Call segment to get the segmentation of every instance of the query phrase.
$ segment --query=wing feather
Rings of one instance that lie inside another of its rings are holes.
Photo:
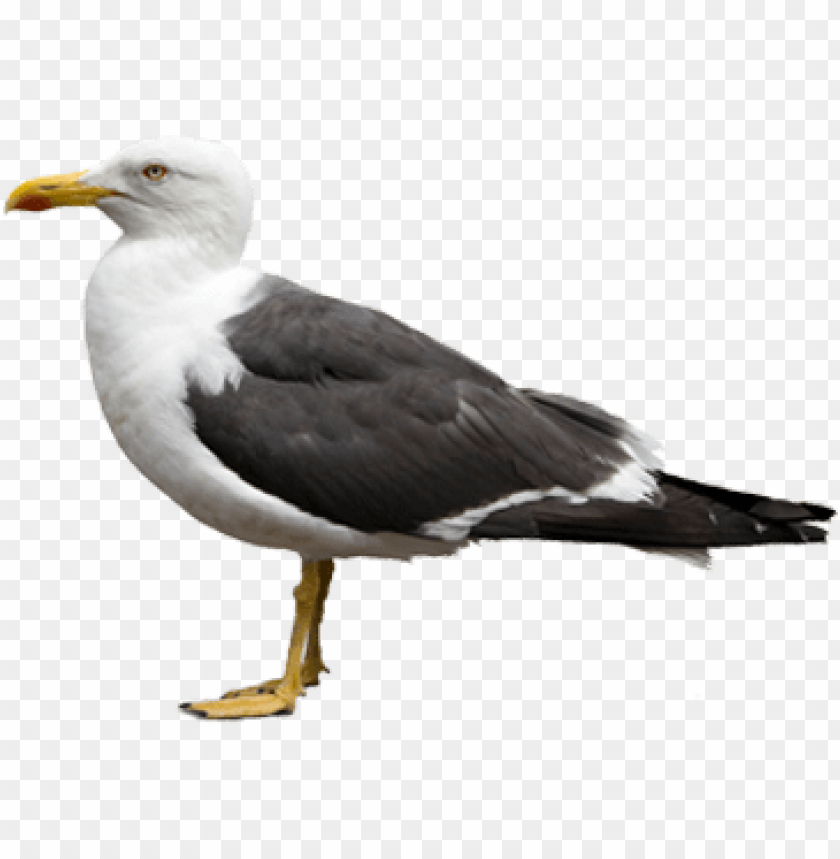
[[[607,481],[637,457],[631,429],[617,418],[570,399],[517,390],[470,359],[382,313],[311,292],[279,278],[264,278],[258,286],[262,294],[249,311],[226,322],[223,332],[247,371],[237,386],[229,384],[216,396],[190,384],[186,394],[200,440],[227,466],[247,482],[318,517],[366,532],[423,533],[426,525],[524,493],[558,491],[579,495]]]

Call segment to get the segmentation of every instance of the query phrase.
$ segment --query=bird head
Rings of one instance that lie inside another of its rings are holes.
[[[111,159],[88,171],[43,177],[24,182],[7,199],[5,210],[41,211],[62,206],[95,206],[121,227],[128,238],[181,240],[218,251],[225,250],[241,255],[251,223],[253,192],[250,179],[242,163],[230,150],[218,143],[188,139],[163,139],[143,142],[130,146]]]

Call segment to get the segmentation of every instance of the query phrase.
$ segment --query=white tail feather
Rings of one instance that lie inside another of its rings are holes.
[[[639,550],[652,554],[656,554],[675,558],[700,569],[709,569],[711,566],[712,559],[707,549],[699,548],[658,548],[645,548]]]

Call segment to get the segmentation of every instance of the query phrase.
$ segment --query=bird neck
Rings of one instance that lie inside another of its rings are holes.
[[[101,261],[91,280],[90,287],[106,290],[114,300],[137,307],[159,308],[190,294],[208,282],[239,266],[241,249],[228,247],[221,243],[214,244],[193,241],[188,237],[180,237],[176,240],[164,238],[134,238],[123,235]]]
[[[127,384],[134,385],[139,366],[150,366],[158,373],[163,365],[173,374],[174,384],[182,384],[185,367],[191,367],[194,377],[209,389],[218,390],[228,378],[236,378],[242,366],[227,344],[220,327],[225,320],[246,311],[260,296],[254,288],[262,276],[260,272],[234,264],[233,260],[206,259],[200,262],[172,252],[155,253],[147,246],[139,251],[135,243],[121,242],[101,261],[89,283],[85,303],[85,332],[94,379],[100,398],[107,398]]]

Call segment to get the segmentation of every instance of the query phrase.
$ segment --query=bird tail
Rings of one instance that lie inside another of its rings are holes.
[[[825,506],[809,503],[800,503],[732,490],[693,481],[656,471],[659,493],[654,503],[624,503],[608,499],[591,499],[582,504],[571,504],[560,498],[550,497],[492,514],[472,531],[471,537],[488,539],[527,538],[581,542],[620,543],[643,551],[674,556],[695,565],[706,566],[709,561],[708,550],[714,548],[768,544],[826,542],[826,531],[810,522],[830,520],[835,511]]]

